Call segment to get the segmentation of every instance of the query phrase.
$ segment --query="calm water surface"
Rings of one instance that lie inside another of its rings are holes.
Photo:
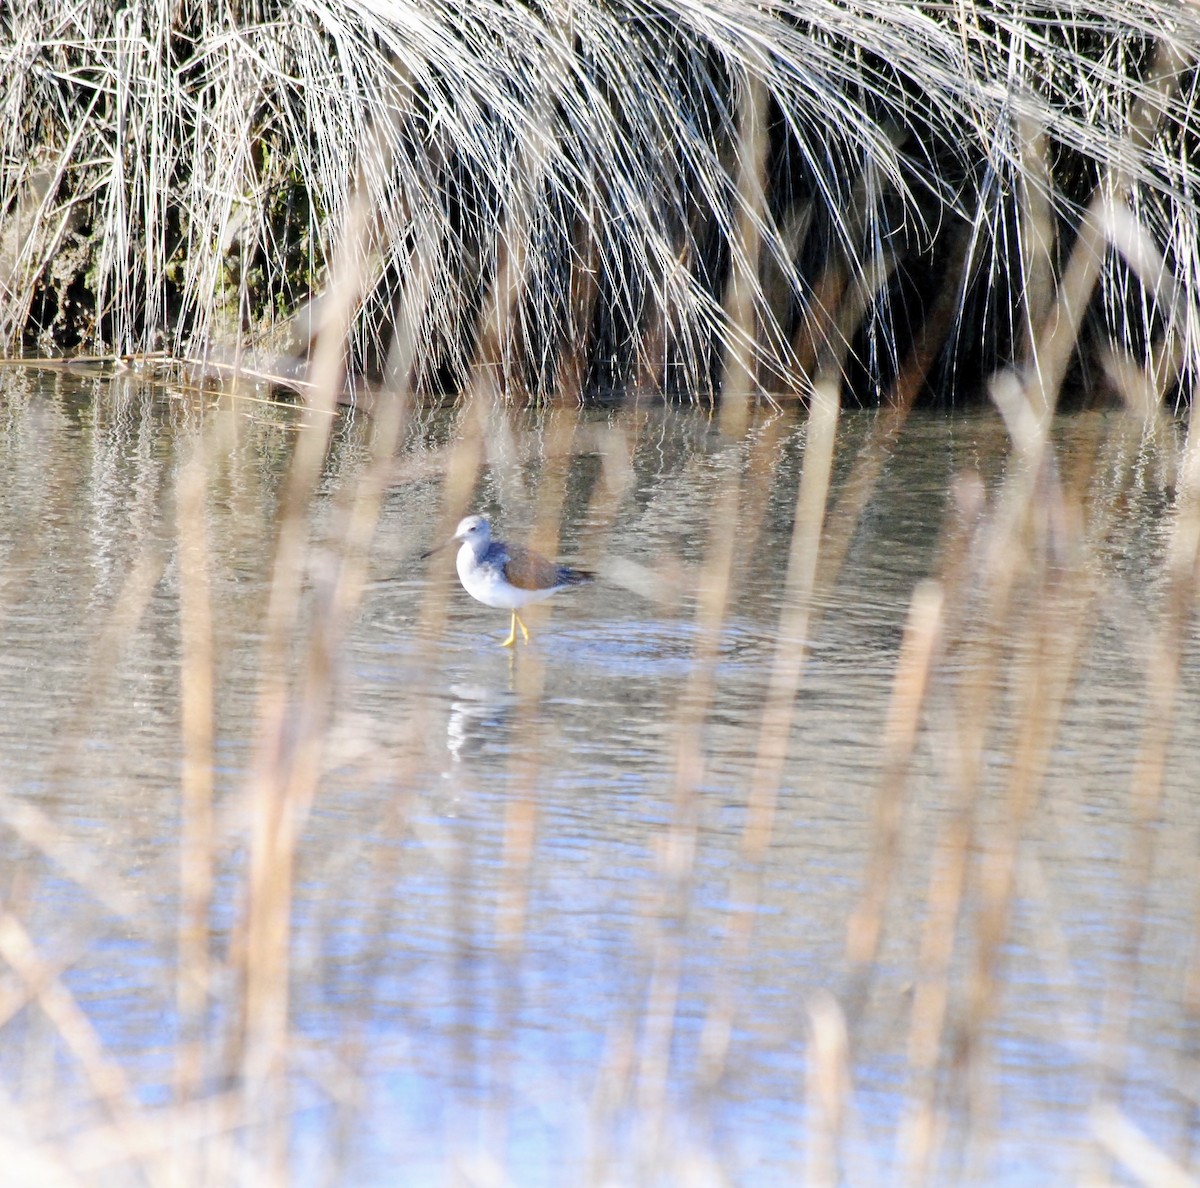
[[[805,433],[803,417],[763,418],[744,443],[725,442],[704,411],[647,407],[582,413],[567,457],[553,457],[551,418],[513,413],[494,436],[471,505],[520,538],[530,532],[547,491],[562,484],[561,556],[601,571],[600,582],[555,598],[527,650],[499,649],[508,617],[472,602],[453,581],[453,552],[418,560],[444,529],[444,479],[456,432],[453,416],[429,414],[411,430],[383,505],[360,610],[339,649],[335,712],[300,850],[291,950],[298,1182],[440,1184],[463,1183],[801,1183],[813,1153],[809,1007],[847,994],[846,931],[869,862],[888,699],[913,586],[939,570],[955,474],[973,471],[994,491],[1005,478],[1006,435],[990,413],[913,417],[885,451],[835,581],[820,590],[773,832],[745,943],[732,936],[750,868],[740,850],[748,784],[776,639]],[[242,400],[225,404],[135,382],[0,371],[0,790],[5,908],[62,976],[142,1105],[170,1102],[174,1046],[180,759],[180,642],[175,479],[203,426],[221,425],[208,502],[217,694],[216,780],[224,842],[212,919],[214,956],[225,956],[244,862],[243,792],[253,751],[260,654],[281,484],[297,431],[295,411]],[[976,899],[968,892],[954,957],[940,1101],[988,1117],[983,1145],[948,1141],[937,1182],[1060,1183],[1087,1168],[1102,1001],[1119,968],[1134,892],[1128,877],[1137,821],[1130,794],[1170,517],[1173,429],[1154,440],[1094,414],[1058,424],[1061,469],[1085,469],[1096,617],[1021,845],[1021,877],[978,1083],[955,1072],[955,1041],[967,1034]],[[1188,633],[1128,1030],[1123,1105],[1130,1120],[1177,1159],[1191,1158],[1195,1129],[1197,843],[1200,835],[1200,667],[1193,624]],[[907,1044],[937,839],[958,810],[953,771],[941,744],[971,648],[949,653],[926,706],[883,948],[865,1010],[852,1020],[846,1182],[895,1183],[901,1123],[915,1086]],[[54,1147],[95,1121],[92,1093],[50,1024],[8,973],[0,1076],[18,1106],[5,1141]],[[694,809],[678,801],[682,720],[705,672],[697,605],[713,524],[740,506],[729,602],[714,660]],[[340,500],[367,463],[365,423],[338,422],[313,515],[312,589],[338,539]],[[838,431],[832,532],[869,471],[878,418],[849,412]],[[979,811],[981,821],[1003,819],[1014,687],[998,688]],[[720,1076],[705,1076],[704,1030],[726,1002],[735,1008]],[[679,881],[667,874],[677,836],[695,845]],[[333,1105],[347,1076],[357,1092],[346,1118]]]

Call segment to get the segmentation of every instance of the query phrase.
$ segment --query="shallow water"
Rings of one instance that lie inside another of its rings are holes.
[[[337,654],[335,708],[299,850],[290,949],[297,1182],[440,1184],[457,1176],[524,1185],[683,1182],[764,1185],[819,1178],[810,1011],[852,1001],[845,939],[871,854],[888,700],[913,587],[941,570],[955,476],[970,470],[996,493],[1006,477],[1004,428],[991,413],[914,416],[889,444],[874,413],[844,414],[837,443],[829,552],[846,543],[837,578],[819,583],[771,841],[760,871],[743,853],[747,793],[773,656],[806,429],[803,416],[760,417],[745,442],[727,443],[703,410],[640,407],[582,413],[561,456],[551,415],[497,415],[471,509],[491,512],[498,531],[524,538],[561,482],[561,557],[599,570],[599,582],[554,598],[527,649],[499,649],[508,617],[473,603],[454,583],[452,551],[418,560],[444,530],[442,502],[457,431],[453,415],[428,413],[412,428],[384,500],[361,603]],[[204,430],[220,429],[208,497],[216,682],[215,772],[222,846],[211,924],[214,959],[225,959],[245,867],[246,807],[279,492],[297,430],[296,410],[111,379],[0,371],[0,634],[0,800],[7,910],[61,976],[142,1107],[169,1103],[174,1055],[180,756],[180,600],[175,496],[179,468]],[[1090,1167],[1102,1000],[1119,975],[1132,920],[1145,926],[1125,1037],[1119,1046],[1127,1117],[1176,1158],[1190,1159],[1194,1140],[1200,739],[1200,660],[1190,619],[1162,798],[1147,834],[1131,794],[1169,530],[1176,426],[1147,437],[1118,418],[1089,414],[1056,425],[1060,470],[1077,485],[1095,595],[1088,638],[1021,844],[1017,897],[998,972],[1002,991],[985,1025],[974,1031],[968,996],[980,905],[973,880],[959,922],[938,1078],[950,1130],[933,1182],[1058,1183]],[[942,660],[923,715],[883,946],[863,1011],[851,1015],[848,1110],[842,1147],[847,1183],[897,1183],[903,1120],[919,1087],[908,1039],[939,842],[962,809],[947,736],[987,623],[968,623]],[[18,971],[8,975],[0,1076],[18,1106],[7,1140],[62,1153],[97,1117],[94,1093]],[[1024,620],[1017,614],[995,644],[1003,656],[977,800],[973,866],[1006,816]],[[318,620],[322,578],[343,531],[340,506],[368,463],[366,423],[338,421],[314,509],[306,614]],[[701,605],[712,529],[740,508],[729,599],[709,670]],[[1130,855],[1150,835],[1155,861],[1143,904]],[[210,1022],[219,1031],[232,987],[217,976]],[[687,740],[688,707],[699,703],[698,751]],[[711,1047],[731,1007],[727,1047]],[[860,517],[844,512],[865,491]]]

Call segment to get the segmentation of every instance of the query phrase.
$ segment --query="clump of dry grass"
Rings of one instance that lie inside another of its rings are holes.
[[[1105,0],[1050,19],[1023,0],[973,4],[720,3],[526,5],[502,0],[464,6],[421,0],[393,8],[349,2],[131,8],[21,0],[1,13],[0,349],[166,350],[227,361],[246,347],[306,357],[348,197],[359,178],[376,210],[376,232],[357,247],[366,279],[352,331],[357,366],[378,374],[396,325],[409,324],[424,389],[458,391],[477,362],[497,367],[508,396],[542,395],[562,387],[708,393],[725,372],[738,392],[791,391],[845,335],[841,308],[859,306],[845,372],[860,399],[890,383],[915,344],[934,355],[927,376],[942,393],[1024,353],[1094,194],[1128,208],[1155,241],[1167,276],[1190,299],[1200,285],[1195,184],[1195,67],[1187,47],[1200,43],[1200,13],[1168,0]],[[1169,360],[1189,386],[1199,354],[1197,327],[1126,261],[1104,251],[1088,322],[1138,356]],[[418,312],[397,299],[414,234],[428,235],[428,299]],[[952,297],[957,317],[928,319],[940,292]],[[1125,132],[1139,106],[1149,113],[1135,142]],[[486,310],[504,312],[489,331]]]

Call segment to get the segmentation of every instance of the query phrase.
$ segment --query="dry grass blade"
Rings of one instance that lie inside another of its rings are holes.
[[[111,1119],[117,1140],[126,1147],[128,1157],[136,1160],[136,1152],[144,1146],[143,1127],[132,1092],[118,1063],[111,1059],[87,1014],[68,990],[48,969],[25,927],[7,911],[0,919],[0,955],[29,987],[67,1049],[75,1059],[97,1098],[105,1107]]]
[[[942,629],[943,589],[933,581],[920,584],[913,596],[893,682],[883,743],[883,764],[876,796],[874,843],[863,899],[848,925],[847,956],[855,965],[865,969],[877,956],[887,899],[894,880],[907,777],[917,739],[937,644]]]
[[[213,886],[214,821],[213,788],[214,752],[214,659],[205,499],[207,488],[207,459],[202,445],[181,471],[178,486],[178,526],[180,542],[182,666],[181,685],[183,749],[184,753],[181,796],[180,879],[181,892],[178,1003],[183,1038],[176,1076],[178,1094],[184,1102],[195,1093],[201,1081],[203,1054],[201,1038],[210,989],[209,926]]]
[[[326,454],[332,408],[344,374],[346,332],[363,290],[360,245],[366,242],[374,213],[365,190],[355,206],[332,289],[323,306],[321,329],[311,371],[310,415],[297,439],[282,498],[269,605],[266,612],[258,718],[259,744],[250,792],[252,819],[248,876],[240,931],[234,954],[244,988],[234,1043],[247,1090],[258,1102],[264,1122],[264,1164],[276,1179],[283,1178],[286,1144],[290,939],[294,870],[297,841],[317,786],[331,708],[332,649],[340,622],[331,612],[345,613],[349,606],[344,598],[312,632],[293,700],[289,652],[299,626],[303,584],[308,568],[309,506]],[[370,160],[376,141],[365,145],[365,158]],[[362,540],[351,537],[350,546],[362,551]],[[362,560],[351,553],[351,569]]]

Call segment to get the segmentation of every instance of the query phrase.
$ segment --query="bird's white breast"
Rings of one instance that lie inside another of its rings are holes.
[[[557,586],[541,590],[520,589],[511,585],[505,580],[502,563],[480,563],[470,542],[466,542],[460,547],[456,560],[456,568],[463,587],[473,598],[487,606],[498,609],[515,610],[548,597],[556,591]]]

